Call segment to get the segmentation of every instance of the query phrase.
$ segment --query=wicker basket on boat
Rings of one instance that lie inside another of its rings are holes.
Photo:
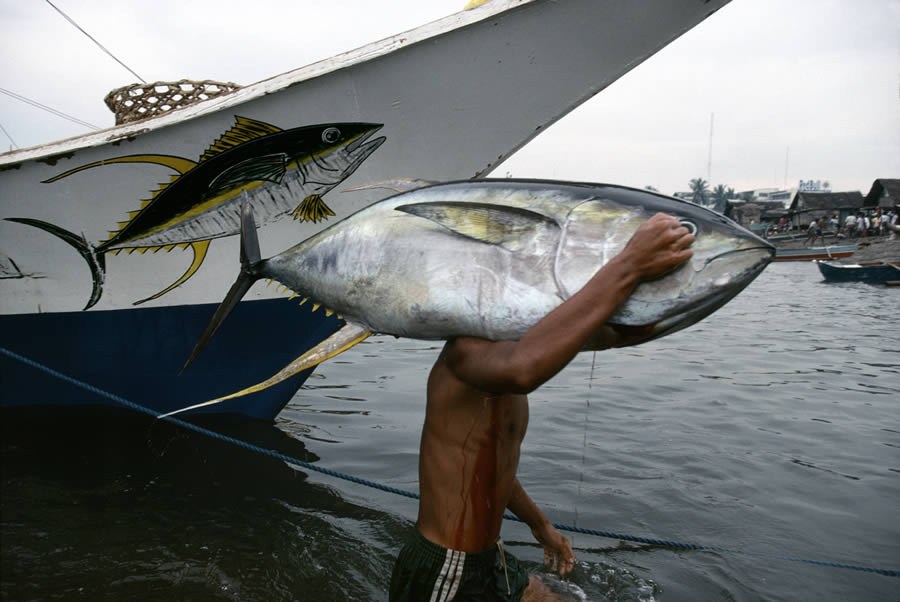
[[[171,110],[183,107],[240,89],[240,85],[230,82],[221,82],[210,80],[196,81],[184,79],[174,82],[157,82],[146,84],[133,84],[113,90],[103,99],[115,116],[116,125],[135,122],[150,118]]]

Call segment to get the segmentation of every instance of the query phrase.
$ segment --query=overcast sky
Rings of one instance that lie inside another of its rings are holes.
[[[875,177],[900,178],[900,0],[735,0],[548,130],[497,169],[493,175],[599,181],[642,187],[649,184],[668,194],[687,189],[691,177],[707,178],[711,114],[713,118],[711,185],[724,184],[740,190],[773,186],[796,186],[799,179],[829,180],[834,190],[868,190]],[[51,0],[145,80],[212,79],[249,84],[461,10],[467,0],[331,0],[327,2],[267,0],[119,0]],[[106,55],[43,0],[0,0],[0,87],[99,126],[108,128],[115,120],[101,100],[112,89],[138,80]],[[89,130],[0,93],[0,124],[19,148],[85,133]],[[8,150],[12,142],[0,131],[0,148]]]

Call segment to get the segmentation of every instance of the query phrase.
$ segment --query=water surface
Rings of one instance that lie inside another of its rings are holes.
[[[554,522],[654,538],[900,570],[900,340],[896,328],[900,290],[860,284],[825,284],[812,263],[773,263],[743,294],[698,326],[637,348],[583,354],[531,397],[531,420],[518,475],[525,488]],[[3,414],[0,598],[11,600],[73,599],[384,600],[393,560],[415,517],[416,502],[308,471],[144,417],[77,420]],[[432,342],[373,338],[320,367],[273,425],[212,425],[219,430],[297,458],[404,489],[416,490],[418,439],[424,413],[424,381],[440,347]],[[900,600],[900,579],[842,569],[717,552],[681,551],[583,535],[572,536],[579,565],[567,581],[554,580],[540,565],[542,554],[523,525],[506,521],[502,534],[511,550],[572,600]]]

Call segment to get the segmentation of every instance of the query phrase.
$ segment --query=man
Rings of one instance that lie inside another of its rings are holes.
[[[848,238],[855,238],[856,236],[857,219],[854,214],[850,213],[847,217],[845,221],[845,226],[847,233]]]
[[[817,232],[820,232],[818,223],[815,219],[808,225],[808,233],[806,241],[804,246],[810,246],[810,241],[814,242],[817,236]]]
[[[521,444],[529,421],[527,395],[563,369],[589,340],[602,340],[605,347],[625,343],[627,335],[617,333],[605,323],[641,280],[661,276],[692,256],[693,235],[672,216],[658,214],[641,226],[621,253],[600,270],[580,291],[548,314],[517,341],[492,341],[466,337],[448,341],[430,373],[419,463],[420,500],[416,532],[399,554],[391,580],[390,600],[518,600],[549,599],[550,593],[539,579],[530,576],[503,548],[499,536],[504,510],[508,508],[530,527],[535,538],[544,548],[544,560],[563,576],[572,570],[575,558],[569,541],[556,530],[523,489],[516,476]]]

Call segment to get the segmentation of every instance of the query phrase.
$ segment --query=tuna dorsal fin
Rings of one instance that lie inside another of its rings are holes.
[[[550,227],[559,228],[555,221],[536,212],[520,208],[478,203],[448,201],[442,202],[420,203],[398,206],[397,210],[428,219],[460,235],[483,242],[502,246],[510,250],[517,250],[527,236],[543,228]]]
[[[235,125],[227,131],[210,146],[198,160],[202,162],[245,142],[284,131],[276,126],[260,121],[239,116],[235,116]]]
[[[324,361],[341,353],[365,339],[373,333],[361,325],[347,322],[342,328],[286,366],[276,374],[262,382],[227,396],[204,402],[158,416],[159,419],[175,414],[264,390],[283,381],[300,372],[313,367]]]

